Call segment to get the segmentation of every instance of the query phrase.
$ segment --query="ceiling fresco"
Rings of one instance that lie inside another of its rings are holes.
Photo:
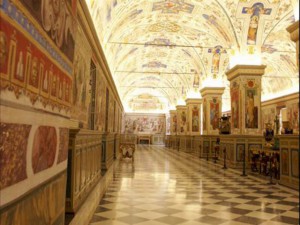
[[[186,98],[201,97],[199,90],[206,86],[222,86],[226,88],[223,97],[223,111],[230,110],[230,102],[229,85],[225,73],[234,63],[233,57],[241,54],[253,56],[251,62],[267,65],[266,72],[262,80],[262,99],[266,100],[276,96],[280,96],[299,90],[299,74],[295,58],[296,46],[291,40],[286,28],[295,21],[294,10],[298,0],[270,0],[258,1],[236,0],[86,0],[100,41],[104,50],[109,66],[124,106],[127,112],[166,112],[183,102]]]

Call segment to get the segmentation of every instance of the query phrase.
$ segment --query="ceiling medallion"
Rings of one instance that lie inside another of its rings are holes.
[[[164,22],[159,22],[149,26],[149,31],[152,32],[159,32],[163,31],[170,32],[176,32],[180,31],[181,27],[175,23],[174,22],[166,21],[162,21]]]
[[[190,14],[192,13],[195,6],[191,4],[185,3],[184,0],[166,0],[164,1],[153,3],[153,6],[152,11],[156,11],[161,10],[162,13],[167,13],[178,14],[181,12],[189,13]]]

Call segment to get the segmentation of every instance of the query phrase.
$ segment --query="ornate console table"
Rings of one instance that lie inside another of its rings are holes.
[[[122,136],[121,134],[119,149],[120,153],[122,158],[132,158],[133,162],[134,160],[134,155],[136,147],[137,138],[136,135],[131,135],[123,134]]]
[[[145,135],[147,134],[143,135],[139,135],[138,138],[138,144],[141,144],[141,141],[147,141],[150,146],[151,142],[151,135]]]

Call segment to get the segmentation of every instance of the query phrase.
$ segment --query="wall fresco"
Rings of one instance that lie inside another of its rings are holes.
[[[73,83],[74,81],[73,94],[73,100],[72,102],[74,106],[71,111],[71,117],[79,121],[84,124],[84,127],[87,127],[88,121],[88,106],[90,102],[91,97],[91,93],[90,91],[91,87],[90,82],[90,65],[92,57],[92,51],[88,41],[82,29],[78,28],[78,32],[76,36],[76,45],[78,45],[75,52],[74,65],[74,78]]]
[[[219,99],[215,98],[211,101],[210,102],[210,125],[212,130],[217,130],[219,127],[219,120],[220,116],[219,114],[220,106]]]
[[[245,120],[246,128],[252,128],[250,129],[257,128],[258,128],[258,111],[260,103],[260,102],[258,99],[259,94],[257,88],[255,88],[255,81],[253,80],[248,80],[247,82],[247,86],[245,96],[245,103],[246,115]]]
[[[69,136],[69,129],[67,128],[59,128],[59,149],[58,158],[57,162],[58,164],[66,160],[67,160],[68,154]]]
[[[31,129],[31,125],[27,125],[6,123],[0,123],[0,158],[0,190],[17,183],[27,178],[26,169],[26,156],[28,141],[29,134]]]
[[[177,115],[175,114],[173,115],[172,113],[172,122],[173,120],[172,125],[172,129],[173,133],[176,133],[177,131]]]
[[[207,108],[206,99],[204,99],[203,106],[203,130],[207,130],[206,118],[207,116],[207,109],[206,111]]]
[[[194,106],[192,110],[192,132],[199,132],[200,130],[199,126],[200,124],[200,114],[199,116],[200,110],[198,106]]]
[[[292,129],[296,130],[297,132],[299,129],[299,103],[297,102],[298,103],[294,103],[287,106],[287,116],[289,121],[290,121]]]
[[[276,116],[276,107],[274,106],[275,107],[268,108],[264,108],[262,111],[262,127],[263,129],[266,128],[266,123],[271,123],[274,129],[275,129],[274,125],[274,121]]]
[[[108,124],[109,122],[108,130],[111,132],[113,132],[113,127],[114,119],[115,119],[113,115],[114,115],[114,99],[112,95],[111,96],[109,99],[109,117]],[[113,91],[109,92],[112,93],[112,92]]]
[[[56,131],[54,127],[42,126],[41,126],[36,130],[33,143],[32,158],[32,166],[34,173],[37,173],[46,169],[50,168],[53,164],[55,159],[57,142],[57,136]]]
[[[165,132],[165,116],[146,115],[142,115],[126,114],[125,117],[125,132],[128,133],[133,133],[137,134],[139,133],[160,134],[164,134]]]
[[[65,0],[54,0],[56,1],[46,0],[37,1],[33,0],[20,0],[29,11],[35,18],[43,29],[52,40],[55,44],[68,58],[73,63],[75,40],[74,36],[75,34],[74,28],[75,28],[72,14],[67,10],[67,6]]]
[[[180,120],[178,120],[179,130],[180,133],[183,133],[187,131],[187,115],[186,110],[179,110],[178,113],[178,117],[176,117]]]
[[[240,122],[239,113],[240,106],[239,102],[240,100],[239,91],[239,87],[237,83],[235,82],[234,82],[231,88],[231,104],[232,126],[234,128],[240,128]]]
[[[105,111],[106,99],[105,94],[106,86],[103,80],[102,74],[99,73],[96,80],[97,80],[96,82],[97,88],[96,86],[97,91],[96,96],[96,102],[95,119],[96,129],[100,131],[104,131],[105,129]]]

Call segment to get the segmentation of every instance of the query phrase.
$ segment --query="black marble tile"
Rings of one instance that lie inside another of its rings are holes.
[[[156,221],[167,224],[172,225],[180,224],[185,222],[189,220],[187,220],[182,218],[171,216],[165,216],[167,217],[162,217],[155,220]]]
[[[262,208],[256,211],[259,211],[272,214],[281,214],[287,211],[285,210],[284,210],[273,208],[263,207],[265,208]]]
[[[272,219],[272,221],[287,223],[288,224],[299,225],[299,219],[289,217],[283,216],[278,216]]]
[[[228,208],[230,209],[226,209],[225,211],[229,211],[229,212],[241,215],[243,215],[247,214],[251,212],[251,210],[242,209],[236,208]]]
[[[175,214],[183,211],[179,210],[170,208],[159,208],[161,209],[152,210],[152,211],[168,215],[169,215]]]
[[[94,215],[91,220],[90,223],[102,222],[103,221],[110,220],[107,218],[103,217],[95,215]]]
[[[98,206],[95,212],[96,213],[98,213],[110,211],[113,209],[109,209],[101,206]]]
[[[254,225],[258,225],[265,222],[267,220],[263,220],[258,218],[246,216],[243,216],[239,217],[233,220],[235,221],[248,224]]]
[[[204,217],[200,217],[200,218],[195,220],[195,221],[207,224],[216,225],[217,225],[227,222],[225,221],[229,221],[227,220],[218,218],[210,216],[202,216]]]
[[[121,217],[116,219],[116,220],[129,224],[135,224],[140,223],[146,221],[147,221],[147,219],[132,215],[128,215],[130,216]]]
[[[285,201],[278,201],[276,204],[284,205],[297,207],[298,205],[299,207],[299,202],[295,202]]]

